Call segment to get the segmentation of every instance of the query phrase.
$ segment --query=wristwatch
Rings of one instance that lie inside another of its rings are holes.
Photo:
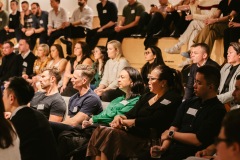
[[[170,139],[173,139],[175,131],[169,131],[168,136]]]

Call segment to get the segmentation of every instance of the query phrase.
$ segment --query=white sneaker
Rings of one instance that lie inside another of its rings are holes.
[[[174,46],[170,48],[166,48],[165,51],[166,53],[173,54],[179,54],[181,50],[181,48],[179,48],[179,47],[175,45],[176,46]]]
[[[177,66],[180,68],[182,68],[186,65],[191,64],[191,60],[192,59],[188,58],[184,61],[182,62]]]

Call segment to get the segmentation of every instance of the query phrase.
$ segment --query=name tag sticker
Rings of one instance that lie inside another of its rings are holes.
[[[27,62],[23,62],[23,66],[26,67],[27,67]]]
[[[129,102],[126,100],[122,100],[120,103],[124,105],[124,106],[128,104]]]
[[[135,12],[135,10],[131,10],[131,14],[134,14]]]
[[[35,66],[35,68],[37,71],[40,67],[41,66]]]
[[[107,10],[103,10],[103,14],[106,14],[107,12]]]
[[[163,100],[159,103],[166,105],[170,104],[172,102],[166,99]]]
[[[43,110],[44,108],[44,104],[40,104],[37,106],[37,110]]]
[[[187,112],[187,114],[189,114],[195,116],[198,110],[193,108],[189,108]]]
[[[30,18],[26,21],[29,22],[33,22],[33,20],[34,19]]]
[[[43,24],[43,20],[40,20],[40,24]]]
[[[77,108],[79,107],[75,106],[73,109],[73,112],[77,112]]]
[[[8,19],[11,21],[12,21],[12,18]]]
[[[0,18],[0,21],[2,21],[2,18]]]

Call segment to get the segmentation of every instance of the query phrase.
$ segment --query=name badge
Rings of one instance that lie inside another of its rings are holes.
[[[40,20],[40,24],[43,24],[43,20]]]
[[[135,14],[135,10],[131,10],[131,14]]]
[[[0,21],[2,21],[2,18],[0,18]]]
[[[103,14],[106,14],[107,12],[107,10],[103,10]]]
[[[77,112],[78,107],[76,105],[73,109],[73,112]]]
[[[28,66],[27,62],[23,62],[23,66],[26,67]]]
[[[43,110],[44,108],[44,104],[40,104],[37,106],[37,110]]]
[[[187,114],[189,114],[195,116],[198,110],[193,108],[189,108],[187,112]]]
[[[32,18],[30,18],[26,21],[29,22],[33,22]]]
[[[35,66],[35,70],[38,70],[40,67],[41,66]]]
[[[163,100],[159,103],[166,105],[170,104],[172,102],[166,99]]]
[[[128,104],[129,102],[126,100],[122,100],[120,103],[124,105],[124,106]]]
[[[12,18],[10,18],[9,21],[12,21]]]

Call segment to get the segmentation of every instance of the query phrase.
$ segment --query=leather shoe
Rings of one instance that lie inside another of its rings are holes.
[[[170,37],[177,38],[181,37],[180,36],[180,35],[175,29],[170,35]]]

